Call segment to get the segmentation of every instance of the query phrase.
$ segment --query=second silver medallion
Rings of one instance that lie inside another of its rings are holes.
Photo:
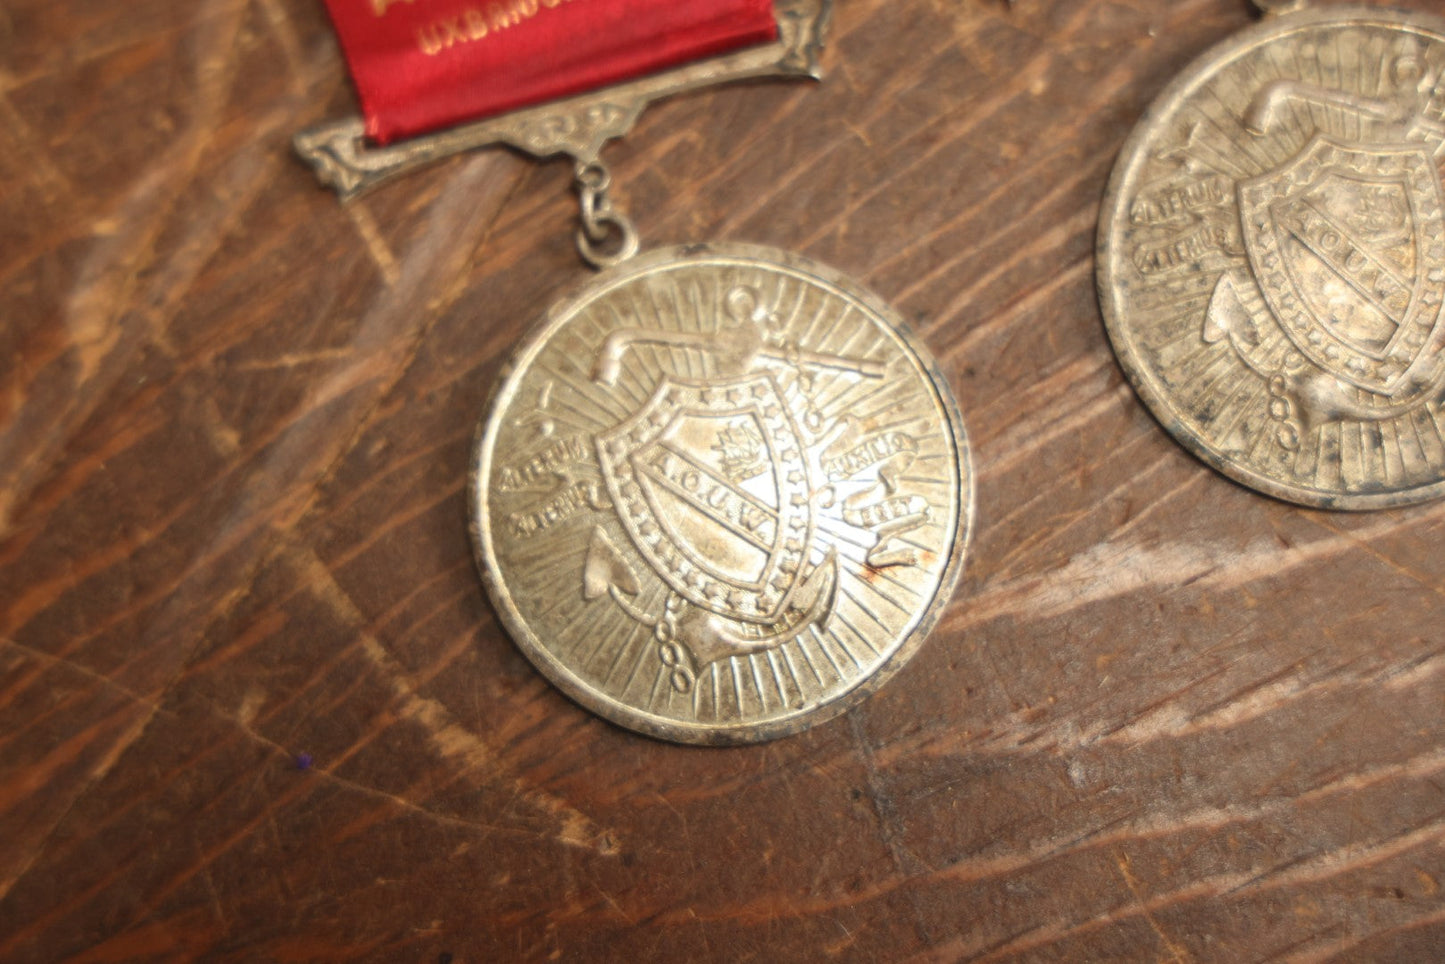
[[[1445,138],[1445,21],[1425,14],[1298,3],[1261,5],[1288,8],[1208,54],[1160,97],[1124,149],[1105,206],[1099,253],[1100,292],[1110,337],[1127,374],[1160,421],[1201,458],[1238,481],[1274,496],[1319,508],[1370,510],[1445,496],[1445,198],[1439,173]]]

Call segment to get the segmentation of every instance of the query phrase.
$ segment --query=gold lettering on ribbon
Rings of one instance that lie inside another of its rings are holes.
[[[416,36],[418,47],[426,56],[437,56],[455,47],[484,40],[532,19],[545,12],[577,0],[493,0],[493,2],[468,6],[455,16],[435,20],[417,29]],[[379,17],[389,6],[399,3],[413,3],[417,0],[370,0]]]

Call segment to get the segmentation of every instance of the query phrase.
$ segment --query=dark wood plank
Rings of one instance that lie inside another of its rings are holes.
[[[1158,429],[1127,388],[1106,345],[1092,286],[1096,210],[1117,148],[1154,93],[1192,57],[1250,20],[1244,0],[844,0],[824,86],[756,84],[661,104],[609,155],[625,200],[650,241],[747,240],[796,249],[855,274],[896,303],[943,362],[969,422],[980,468],[980,526],[961,593],[916,661],[860,709],[794,739],[746,750],[679,749],[628,734],[584,714],[546,685],[501,633],[472,568],[462,495],[472,429],[505,356],[556,293],[577,279],[566,169],[493,152],[450,161],[343,210],[288,153],[293,129],[349,109],[350,95],[320,5],[308,0],[220,0],[197,4],[16,0],[0,12],[0,960],[321,960],[1433,960],[1445,957],[1445,554],[1445,507],[1346,517],[1299,510],[1238,489],[1191,459]]]

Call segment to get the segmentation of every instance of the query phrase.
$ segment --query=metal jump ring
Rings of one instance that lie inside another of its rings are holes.
[[[618,213],[610,211],[598,213],[594,220],[578,229],[576,239],[579,252],[585,261],[593,267],[600,270],[614,267],[634,257],[640,249],[640,241],[635,227],[629,219]],[[604,247],[606,242],[615,237],[621,240],[616,249],[609,254]],[[593,238],[594,231],[599,235]]]

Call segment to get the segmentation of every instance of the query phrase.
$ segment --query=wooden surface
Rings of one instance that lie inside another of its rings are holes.
[[[607,156],[648,241],[743,240],[796,249],[854,274],[894,302],[940,358],[964,409],[981,468],[979,527],[962,588],[933,639],[884,691],[845,717],[767,747],[721,751],[670,747],[602,724],[550,689],[500,632],[473,569],[462,497],[471,432],[508,349],[557,293],[583,274],[572,250],[568,170],[495,151],[449,162],[342,209],[289,154],[293,129],[352,109],[335,44],[315,0],[6,0],[0,7],[0,961],[455,961],[1445,960],[1445,506],[1349,517],[1299,510],[1248,493],[1199,465],[1162,433],[1126,387],[1107,347],[1092,286],[1096,210],[1116,149],[1155,91],[1196,54],[1250,21],[1244,0],[843,0],[824,86],[756,85],[690,96],[658,107]]]

